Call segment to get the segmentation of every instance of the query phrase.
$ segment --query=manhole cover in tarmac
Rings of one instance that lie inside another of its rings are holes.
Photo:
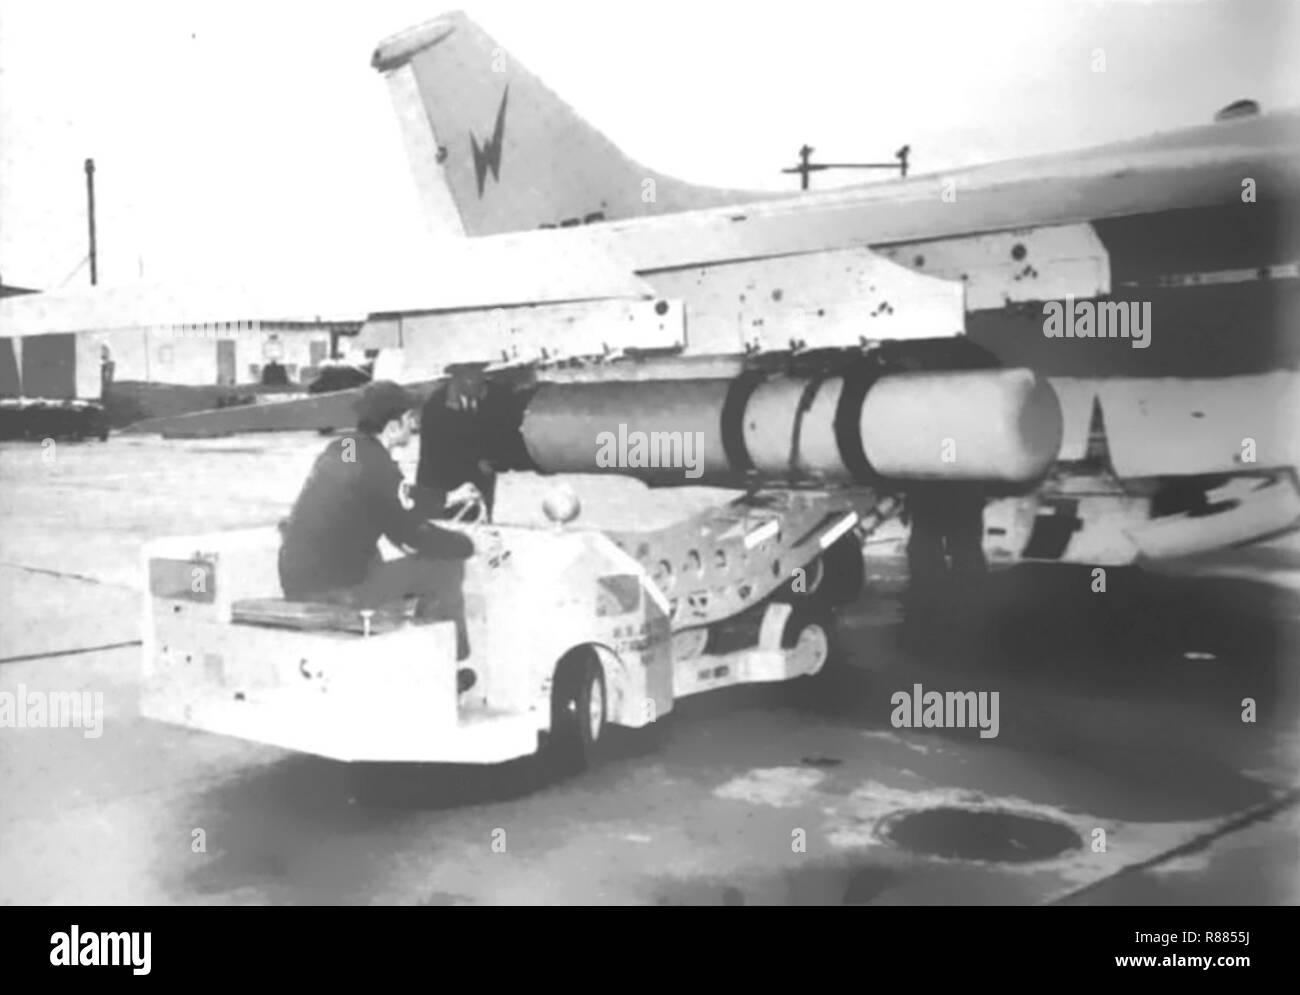
[[[898,812],[884,818],[879,827],[881,835],[896,845],[916,853],[949,859],[1007,862],[1029,862],[1051,858],[1083,845],[1080,837],[1069,827],[1046,818],[993,809],[982,810],[953,807],[938,807],[921,810]]]

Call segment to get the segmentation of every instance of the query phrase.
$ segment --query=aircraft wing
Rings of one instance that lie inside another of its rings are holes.
[[[1263,540],[1300,528],[1300,448],[1293,427],[1300,422],[1300,372],[1276,371],[1267,374],[1209,379],[1143,378],[1051,378],[1063,411],[1064,436],[1056,472],[1032,494],[993,501],[986,511],[988,549],[994,560],[1114,565],[1195,555]]]
[[[295,398],[291,400],[249,404],[143,420],[135,423],[122,430],[126,434],[159,434],[167,438],[214,437],[241,433],[275,431],[323,431],[355,427],[354,403],[362,387]],[[436,387],[439,380],[406,385],[423,399]]]

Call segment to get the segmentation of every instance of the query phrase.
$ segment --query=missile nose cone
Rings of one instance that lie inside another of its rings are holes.
[[[864,452],[873,470],[888,478],[923,480],[988,481],[1021,484],[1041,479],[1055,461],[1063,435],[1063,418],[1060,403],[1050,383],[1027,369],[891,374],[872,385],[863,404],[860,422]]]

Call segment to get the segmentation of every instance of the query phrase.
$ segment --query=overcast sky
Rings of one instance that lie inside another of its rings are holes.
[[[779,174],[806,141],[828,159],[885,159],[908,141],[917,172],[1079,146],[1208,121],[1218,107],[1248,95],[1269,108],[1300,106],[1300,4],[1292,2],[993,0],[786,3],[697,0],[648,3],[515,0],[467,0],[459,6],[636,160],[660,171],[707,184],[794,190],[798,178]],[[87,282],[83,159],[96,158],[101,282],[213,279],[360,280],[373,268],[428,248],[387,88],[368,60],[378,39],[457,6],[430,0],[307,3],[303,0],[0,0],[0,271],[6,282],[49,288]],[[1104,50],[1105,72],[1092,71],[1097,49]]]

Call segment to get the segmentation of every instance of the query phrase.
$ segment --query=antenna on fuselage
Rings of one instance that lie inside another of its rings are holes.
[[[812,172],[834,169],[882,169],[899,170],[901,178],[905,178],[909,167],[910,145],[905,144],[895,152],[895,162],[855,163],[811,163],[810,158],[815,149],[805,143],[799,151],[799,164],[780,171],[786,174],[799,174],[801,179],[801,190],[809,190],[809,177]]]

